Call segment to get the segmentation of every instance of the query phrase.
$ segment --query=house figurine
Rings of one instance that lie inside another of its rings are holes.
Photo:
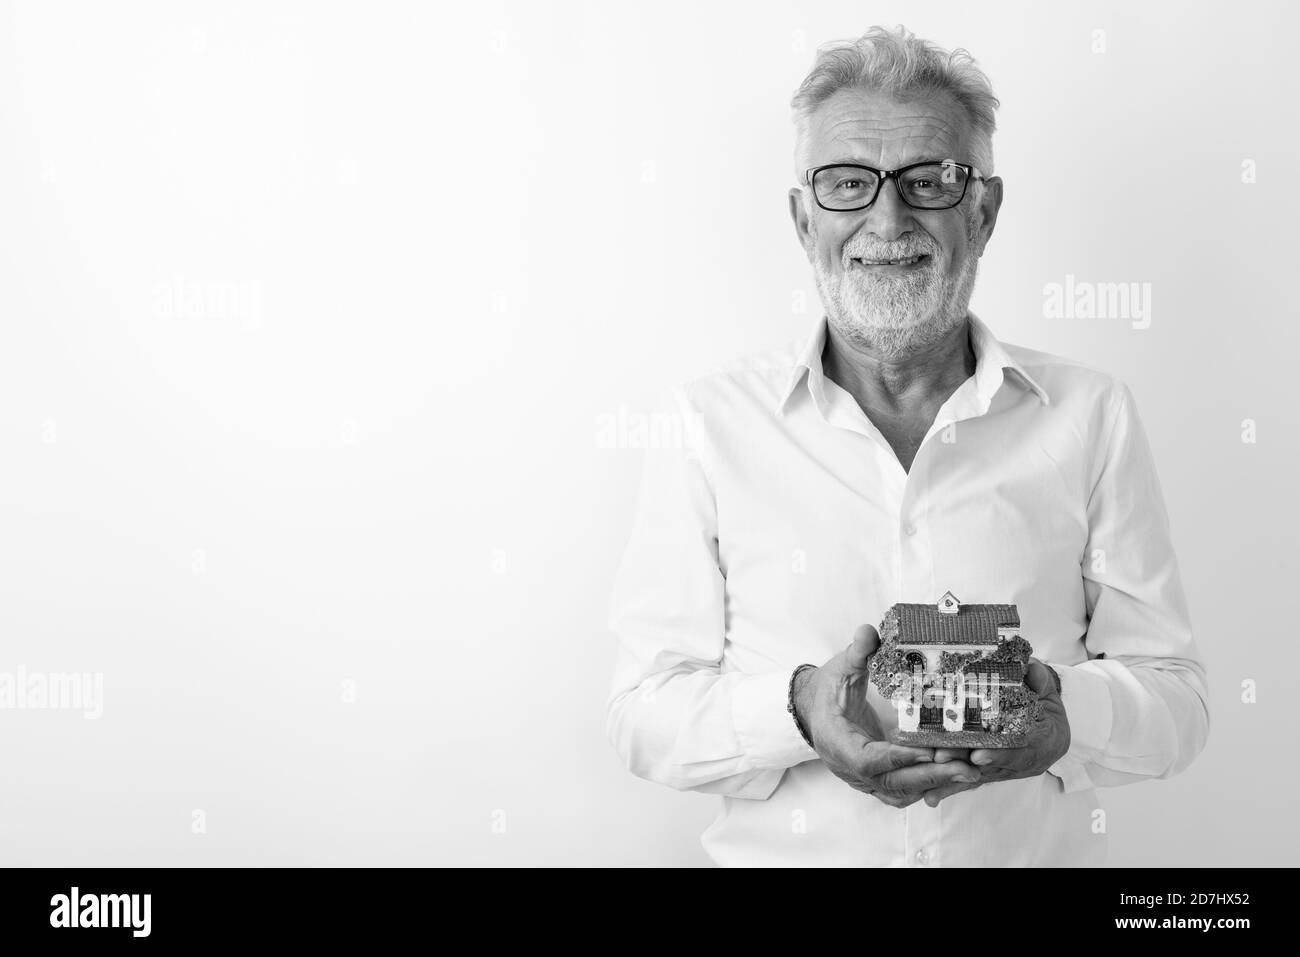
[[[1028,732],[1042,711],[1036,694],[1024,681],[1032,648],[1020,634],[1020,618],[1015,604],[963,604],[948,590],[933,604],[897,603],[888,610],[879,629],[881,643],[869,666],[872,683],[898,710],[898,744],[922,747],[971,748],[1021,747],[1026,744]]]

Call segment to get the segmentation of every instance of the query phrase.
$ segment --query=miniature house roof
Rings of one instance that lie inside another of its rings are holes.
[[[997,645],[999,638],[999,627],[1020,627],[1020,621],[1015,604],[962,604],[956,612],[939,610],[944,600],[940,599],[939,605],[902,603],[896,605],[899,617],[897,641],[901,644],[946,644],[959,645],[980,644]]]

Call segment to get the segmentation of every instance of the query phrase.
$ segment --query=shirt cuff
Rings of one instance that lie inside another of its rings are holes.
[[[803,738],[788,707],[789,686],[794,669],[790,671],[746,676],[735,688],[732,698],[732,715],[736,736],[749,768],[764,769],[784,769],[819,757]]]
[[[1085,766],[1103,755],[1111,735],[1113,717],[1111,695],[1107,679],[1086,663],[1073,666],[1054,666],[1061,679],[1061,698],[1070,727],[1071,739],[1069,749],[1048,771],[1062,780],[1066,793],[1094,787]]]

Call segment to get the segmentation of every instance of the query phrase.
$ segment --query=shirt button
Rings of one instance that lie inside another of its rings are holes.
[[[928,853],[924,848],[917,850],[916,857],[917,862],[924,865],[929,859]]]
[[[917,527],[913,524],[909,523],[904,526],[904,531],[906,535],[911,536],[915,535],[917,531]]]

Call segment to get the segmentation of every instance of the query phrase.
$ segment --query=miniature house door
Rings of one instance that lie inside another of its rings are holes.
[[[931,681],[924,687],[920,720],[922,728],[928,725],[943,727],[943,708],[944,704],[942,683],[936,681]]]
[[[918,652],[914,651],[907,654],[904,660],[910,670],[915,681],[919,684],[925,683],[921,701],[920,725],[924,726],[928,724],[937,724],[942,725],[943,716],[942,697],[935,698],[930,683],[926,681],[926,663],[923,655]]]
[[[945,701],[944,696],[943,675],[936,672],[928,674],[922,696],[922,706],[920,720],[922,727],[929,725],[941,728],[943,726]]]

